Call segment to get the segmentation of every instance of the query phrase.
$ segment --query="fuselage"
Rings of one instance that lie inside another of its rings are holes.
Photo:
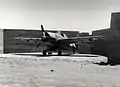
[[[42,48],[43,55],[46,55],[47,52],[50,53],[53,51],[57,51],[59,56],[60,55],[62,54],[62,51],[66,51],[67,49],[67,52],[75,52],[76,47],[76,43],[74,41],[70,41],[71,39],[67,37],[67,35],[59,31],[57,33],[49,32],[45,31],[43,25],[41,25],[42,36],[41,41],[42,42],[38,43],[37,47],[41,46]]]
[[[42,50],[54,51],[61,50],[71,50],[72,48],[76,48],[75,45],[76,47],[75,43],[67,43],[66,40],[65,40],[61,42],[60,43],[61,38],[63,40],[64,39],[68,39],[67,35],[63,33],[59,32],[55,33],[49,32],[47,32],[47,35],[50,37],[44,38],[46,39],[42,42],[41,46],[45,49]]]
[[[57,42],[59,39],[67,39],[68,38],[66,34],[58,32],[59,33],[46,32],[49,34],[50,38],[54,38]]]

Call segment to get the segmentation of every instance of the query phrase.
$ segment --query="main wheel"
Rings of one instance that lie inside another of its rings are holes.
[[[73,54],[75,54],[75,50],[73,50]]]
[[[58,51],[58,54],[59,56],[62,55],[62,51]]]
[[[47,54],[46,50],[43,50],[43,56],[46,56],[46,52]]]

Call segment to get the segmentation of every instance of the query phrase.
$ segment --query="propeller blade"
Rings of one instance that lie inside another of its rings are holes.
[[[41,44],[41,42],[40,41],[37,45],[37,49]]]
[[[43,25],[41,25],[41,26],[42,38],[45,38],[46,37],[45,32]]]
[[[41,25],[42,36],[42,40],[45,41],[45,39],[50,37],[50,36],[44,29],[43,25]]]

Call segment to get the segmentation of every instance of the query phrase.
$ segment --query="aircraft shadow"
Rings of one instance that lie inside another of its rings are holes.
[[[67,54],[63,54],[59,56],[62,56],[60,57],[64,56],[77,57],[98,57],[98,55],[86,55],[88,54],[83,55],[77,54],[78,55],[75,54],[71,55]],[[22,55],[31,56],[44,57],[57,56],[58,56],[60,55],[54,54],[44,56],[41,54],[14,54],[17,55]]]

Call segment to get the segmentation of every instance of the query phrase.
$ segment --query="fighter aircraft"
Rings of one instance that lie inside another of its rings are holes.
[[[49,32],[45,31],[43,25],[41,25],[42,37],[40,38],[31,38],[17,37],[14,39],[19,39],[30,40],[34,40],[32,41],[37,40],[39,40],[39,42],[36,47],[38,48],[40,45],[42,48],[42,53],[44,56],[48,54],[46,53],[51,54],[53,53],[51,52],[58,52],[58,55],[62,55],[62,52],[67,51],[65,52],[69,52],[70,55],[75,53],[76,51],[76,49],[77,51],[79,47],[77,46],[79,46],[78,39],[80,39],[89,38],[89,39],[93,38],[93,36],[91,37],[92,36],[86,37],[76,37],[68,38],[67,35],[59,31],[57,33]],[[95,37],[94,35],[94,38],[98,38],[100,36]]]

